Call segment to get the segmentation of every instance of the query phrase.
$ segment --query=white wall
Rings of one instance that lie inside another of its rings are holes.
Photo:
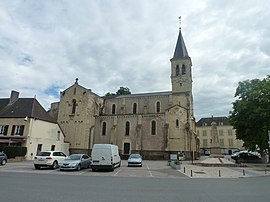
[[[55,144],[55,150],[62,151],[67,155],[69,155],[69,145],[68,143],[64,143],[64,136],[58,125],[59,124],[44,121],[31,119],[30,122],[29,130],[29,134],[27,138],[26,147],[28,148],[27,151],[26,159],[29,160],[33,160],[36,154],[37,150],[38,144],[42,144],[42,151],[47,150],[51,150],[51,146]],[[59,135],[59,140],[58,138]]]

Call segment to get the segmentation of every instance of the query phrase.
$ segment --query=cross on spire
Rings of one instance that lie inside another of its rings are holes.
[[[179,28],[181,31],[181,16],[179,16]]]

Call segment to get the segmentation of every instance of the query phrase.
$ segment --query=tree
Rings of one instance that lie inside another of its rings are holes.
[[[111,92],[106,93],[105,97],[106,96],[110,96],[121,95],[126,95],[131,94],[131,92],[129,88],[127,87],[120,87],[118,91],[115,93],[109,93]]]
[[[236,130],[236,138],[244,141],[244,147],[251,150],[255,150],[257,144],[261,151],[268,148],[268,130],[270,130],[270,76],[267,76],[267,78],[261,80],[257,79],[242,81],[244,82],[239,82],[235,95],[238,99],[233,103],[233,110],[230,114],[229,118],[231,123]]]

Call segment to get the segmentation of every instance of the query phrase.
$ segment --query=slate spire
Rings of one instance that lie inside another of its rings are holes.
[[[179,32],[178,39],[176,45],[173,58],[171,59],[179,59],[187,57],[189,57],[188,54],[184,41],[181,31],[181,29],[180,27]]]

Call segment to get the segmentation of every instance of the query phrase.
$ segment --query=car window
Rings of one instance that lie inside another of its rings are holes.
[[[81,155],[78,155],[74,154],[72,155],[71,155],[67,158],[70,160],[80,160]]]
[[[59,152],[61,156],[67,157],[66,156],[63,152]]]
[[[49,152],[39,152],[37,156],[50,156],[51,153]]]
[[[85,155],[83,155],[83,159],[89,159],[89,156]]]
[[[53,152],[53,156],[60,156],[59,152]]]

